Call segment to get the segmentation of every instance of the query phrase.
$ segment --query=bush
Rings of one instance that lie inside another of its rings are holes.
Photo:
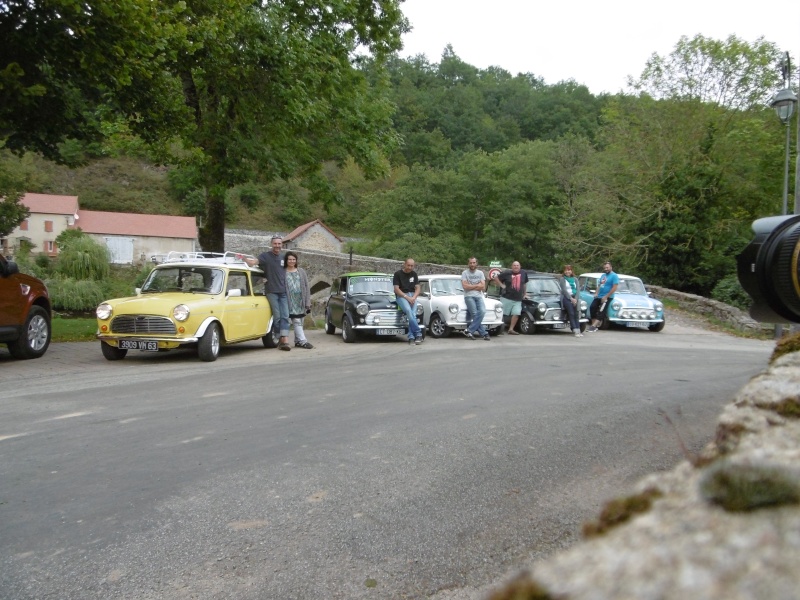
[[[105,299],[102,286],[99,281],[85,280],[80,280],[58,277],[44,281],[48,289],[54,310],[77,312],[91,312]]]
[[[107,248],[87,236],[72,238],[69,243],[59,255],[58,264],[58,272],[67,277],[80,280],[86,279],[93,280],[102,280],[109,276],[109,263],[110,259]]]
[[[731,305],[745,311],[748,310],[752,302],[750,297],[741,286],[736,275],[732,274],[721,279],[713,289],[711,293],[711,298],[718,301]]]

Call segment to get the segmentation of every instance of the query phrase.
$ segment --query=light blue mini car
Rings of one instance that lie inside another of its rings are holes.
[[[623,327],[645,329],[656,332],[663,330],[665,323],[664,307],[662,302],[652,297],[647,291],[641,279],[633,276],[618,274],[619,284],[610,305],[607,310],[607,317],[599,327],[606,330],[613,324]],[[598,282],[604,273],[585,273],[579,276],[578,284],[581,298],[591,305],[597,288]]]

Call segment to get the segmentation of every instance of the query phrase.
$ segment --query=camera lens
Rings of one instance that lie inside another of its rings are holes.
[[[786,321],[800,323],[800,215],[794,215],[762,218],[755,221],[752,226],[755,235],[754,239],[737,258],[738,277],[742,286],[754,300],[749,314],[758,321],[778,323]]]

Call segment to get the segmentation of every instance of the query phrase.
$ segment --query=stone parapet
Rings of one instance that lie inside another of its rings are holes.
[[[725,409],[718,421],[716,439],[697,456],[680,464],[671,472],[651,475],[639,482],[630,496],[611,501],[596,522],[586,527],[587,539],[566,551],[539,563],[490,596],[491,600],[510,599],[615,600],[619,599],[662,600],[695,598],[707,600],[800,599],[800,421],[800,351],[779,356],[766,371],[751,380]]]

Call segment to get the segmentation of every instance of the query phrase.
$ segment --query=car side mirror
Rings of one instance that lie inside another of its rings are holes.
[[[136,287],[134,291],[136,296],[140,296],[142,291],[143,290],[139,287]]]
[[[234,289],[230,289],[227,294],[228,297],[240,297],[242,296],[242,292],[240,289],[236,288]]]
[[[13,261],[8,261],[4,270],[3,276],[8,276],[19,273],[19,269],[17,263]]]
[[[429,292],[423,292],[421,295],[426,298],[430,298],[431,297],[431,293]]]

